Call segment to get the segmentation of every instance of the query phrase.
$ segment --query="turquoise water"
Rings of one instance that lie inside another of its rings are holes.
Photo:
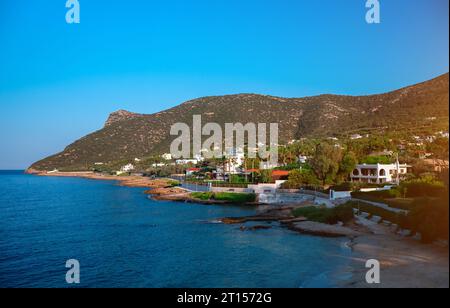
[[[67,259],[78,259],[81,267],[81,287],[334,287],[341,277],[334,274],[345,268],[350,251],[343,245],[344,239],[330,239],[300,235],[274,224],[272,229],[257,231],[241,231],[239,227],[213,223],[214,219],[229,216],[242,216],[254,214],[255,209],[235,206],[207,206],[168,202],[157,202],[147,199],[142,189],[120,187],[109,181],[100,181],[72,178],[56,178],[25,175],[20,172],[0,172],[0,287],[67,287],[65,280],[66,271],[65,264]]]

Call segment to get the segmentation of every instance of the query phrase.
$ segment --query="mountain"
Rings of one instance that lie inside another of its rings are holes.
[[[130,159],[169,152],[170,144],[174,137],[170,135],[171,125],[177,122],[191,124],[193,115],[202,115],[203,124],[208,122],[225,123],[279,123],[280,143],[303,137],[316,137],[339,136],[374,130],[412,130],[432,125],[434,129],[448,129],[449,115],[449,73],[429,81],[384,94],[365,96],[320,95],[320,96],[300,98],[285,98],[252,94],[246,94],[206,97],[186,102],[176,107],[150,115],[138,114],[122,110],[112,113],[103,128],[71,144],[62,152],[33,164],[30,169],[36,170],[71,169],[76,170],[85,169],[96,162],[107,162]]]

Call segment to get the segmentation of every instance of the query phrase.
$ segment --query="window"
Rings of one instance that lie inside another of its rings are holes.
[[[359,170],[358,169],[354,169],[353,174],[355,176],[359,176]]]
[[[386,176],[386,172],[385,169],[381,169],[380,172],[380,176],[382,177]]]

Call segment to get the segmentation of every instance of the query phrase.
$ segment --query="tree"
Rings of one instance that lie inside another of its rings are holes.
[[[439,137],[441,138],[437,138],[434,142],[427,144],[426,148],[429,152],[433,153],[435,158],[442,159],[447,159],[448,161],[449,153],[449,140],[446,138]]]
[[[263,183],[268,183],[272,182],[272,170],[261,170],[260,175],[260,182]]]
[[[282,162],[283,166],[284,166],[295,163],[297,159],[297,157],[292,147],[279,147],[279,151],[278,156],[279,154],[279,160]]]
[[[323,186],[326,186],[327,183],[332,183],[334,180],[339,170],[339,165],[342,158],[342,150],[338,147],[331,145],[327,143],[321,143],[316,146],[314,155],[311,161],[311,166],[317,178],[321,181]]]
[[[308,169],[296,169],[298,170],[294,170],[289,173],[288,181],[286,182],[284,186],[288,188],[299,188],[303,186],[316,186],[320,185],[320,182],[312,171]]]
[[[345,181],[349,176],[349,175],[355,168],[358,162],[356,155],[353,152],[349,151],[350,152],[346,152],[341,161],[339,167],[339,176],[341,181]]]

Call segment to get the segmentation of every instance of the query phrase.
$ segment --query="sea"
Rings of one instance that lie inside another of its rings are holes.
[[[118,186],[116,182],[73,178],[43,177],[28,175],[21,171],[0,171],[0,288],[69,288],[76,287],[99,288],[267,288],[324,288],[337,287],[350,277],[349,266],[352,253],[347,244],[347,239],[324,238],[299,234],[274,223],[266,230],[242,231],[239,225],[225,225],[217,222],[219,218],[253,215],[257,211],[256,207],[211,205],[153,201],[143,193],[144,189]],[[67,273],[71,268],[66,267],[67,260],[76,260],[79,265],[79,284],[69,284],[66,279]]]

